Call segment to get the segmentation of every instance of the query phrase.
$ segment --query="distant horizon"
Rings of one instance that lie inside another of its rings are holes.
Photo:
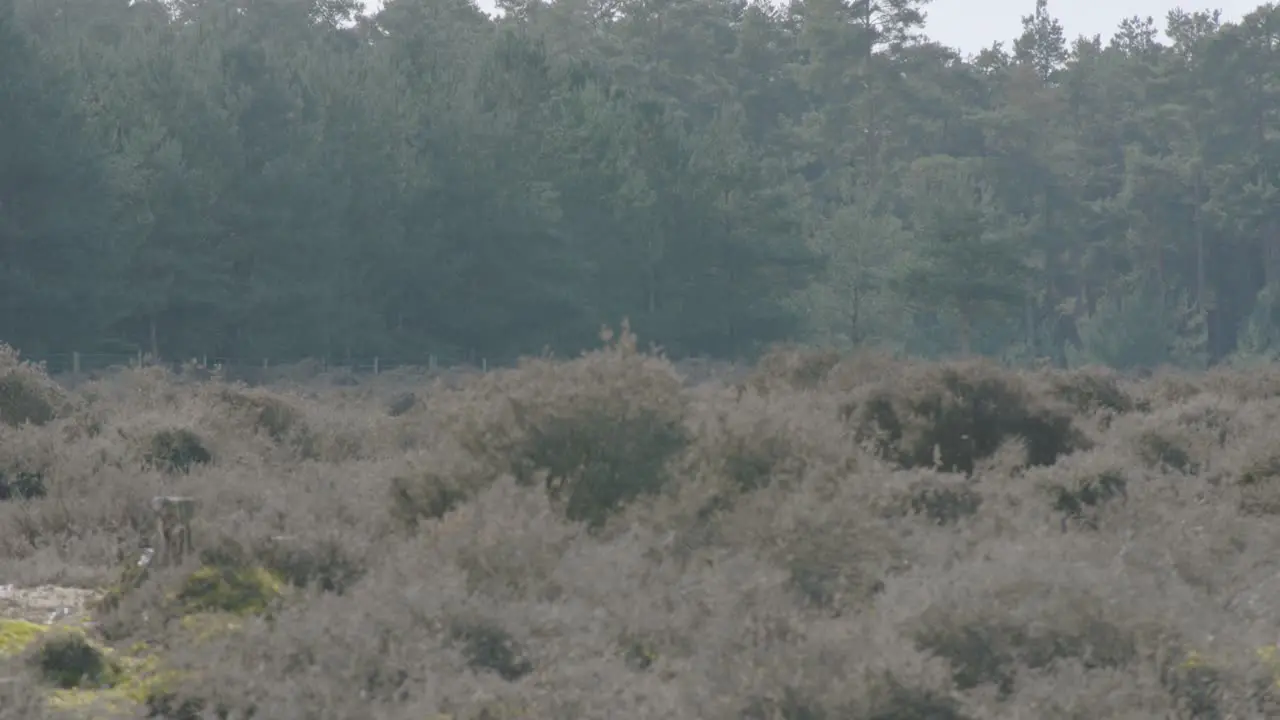
[[[1099,35],[1106,44],[1123,19],[1133,17],[1152,17],[1158,29],[1163,31],[1167,12],[1179,7],[1188,12],[1221,9],[1223,22],[1234,22],[1266,3],[1253,0],[1049,0],[1049,12],[1062,23],[1069,47],[1077,37]],[[1021,18],[1034,12],[1036,0],[984,0],[988,11],[975,14],[973,0],[933,0],[925,6],[926,18],[925,33],[930,39],[958,50],[965,55],[975,54],[999,41],[1008,49],[1021,32]],[[495,7],[493,0],[476,0],[478,7],[492,15]],[[377,0],[364,0],[366,8],[372,11],[383,4]]]

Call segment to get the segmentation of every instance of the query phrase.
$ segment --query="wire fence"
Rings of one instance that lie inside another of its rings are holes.
[[[157,364],[178,372],[190,362],[211,371],[220,369],[223,377],[253,384],[305,379],[325,374],[372,376],[398,371],[416,374],[467,374],[516,367],[517,361],[492,361],[483,357],[471,362],[453,355],[445,357],[430,354],[418,358],[377,356],[332,358],[310,357],[278,359],[266,357],[231,357],[210,355],[192,358],[155,360],[145,353],[84,353],[73,351],[38,355],[23,353],[22,359],[43,364],[48,374],[73,382],[117,369]],[[749,367],[734,362],[704,358],[673,359],[673,364],[688,383],[695,384],[714,378],[744,378]]]
[[[148,365],[161,365],[176,369],[194,361],[196,365],[209,369],[220,368],[225,372],[238,375],[288,371],[294,369],[315,372],[346,372],[375,375],[399,369],[419,371],[465,370],[485,372],[496,367],[484,357],[473,363],[449,358],[447,362],[432,354],[417,358],[368,356],[332,359],[320,357],[287,358],[283,359],[205,355],[193,358],[156,360],[143,353],[86,353],[72,351],[39,355],[22,354],[23,359],[43,364],[47,372],[53,375],[87,375],[118,368]]]

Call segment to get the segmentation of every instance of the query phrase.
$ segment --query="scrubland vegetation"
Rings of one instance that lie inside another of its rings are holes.
[[[883,356],[777,349],[752,369],[695,383],[625,330],[600,349],[573,359],[530,358],[514,369],[468,376],[383,375],[353,387],[324,382],[256,388],[147,366],[64,387],[7,351],[0,367],[0,577],[19,586],[55,585],[99,590],[83,615],[45,624],[10,613],[0,624],[0,717],[483,718],[915,719],[920,718],[1250,718],[1280,713],[1276,553],[1280,543],[1280,453],[1273,428],[1280,413],[1280,371],[1167,374],[1137,380],[1101,370],[1010,370],[984,360],[923,364]],[[137,566],[152,529],[148,500],[159,493],[197,498],[196,554],[179,567]]]

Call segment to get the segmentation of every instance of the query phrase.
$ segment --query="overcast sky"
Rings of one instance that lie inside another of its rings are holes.
[[[1021,17],[1034,13],[1035,0],[935,0],[926,7],[928,15],[926,31],[930,37],[946,45],[959,48],[965,53],[974,53],[1000,39],[1008,49],[1012,40],[1021,33]],[[1049,12],[1062,23],[1069,43],[1078,36],[1100,34],[1106,42],[1122,19],[1134,16],[1154,18],[1157,27],[1163,30],[1167,11],[1179,7],[1188,12],[1221,9],[1224,21],[1238,21],[1242,16],[1263,4],[1263,0],[1049,0]]]
[[[933,0],[927,7],[928,18],[926,32],[932,38],[946,45],[958,48],[965,54],[975,53],[997,41],[1003,41],[1008,49],[1021,30],[1021,17],[1034,13],[1035,0]],[[1134,16],[1154,18],[1157,27],[1163,30],[1165,16],[1169,10],[1179,7],[1187,11],[1221,9],[1224,21],[1238,21],[1242,16],[1263,4],[1265,0],[1049,0],[1049,10],[1063,25],[1069,43],[1082,34],[1088,36],[1101,34],[1105,43],[1122,19]],[[481,8],[492,12],[494,0],[477,0]],[[381,6],[380,0],[365,0],[367,7]]]

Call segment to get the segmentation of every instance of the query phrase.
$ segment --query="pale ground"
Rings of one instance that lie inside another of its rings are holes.
[[[87,616],[87,606],[94,600],[101,596],[100,592],[78,588],[71,588],[48,585],[26,588],[21,588],[10,585],[0,585],[0,618],[24,620],[40,624],[49,625],[59,622],[75,622]]]

